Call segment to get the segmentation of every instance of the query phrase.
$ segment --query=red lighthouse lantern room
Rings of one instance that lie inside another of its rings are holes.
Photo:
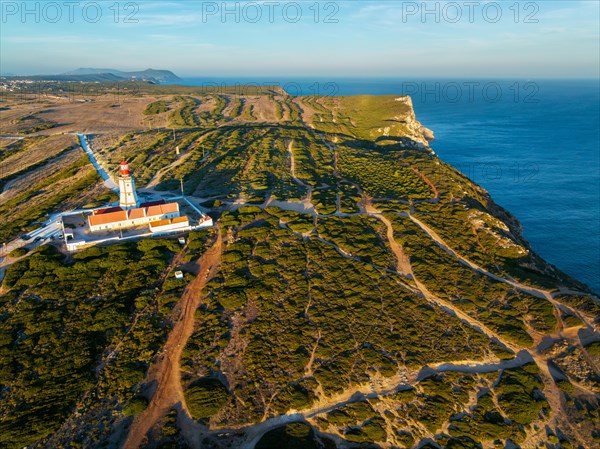
[[[130,172],[128,162],[124,161],[123,160],[120,164],[120,174],[123,176],[129,176],[130,174]]]

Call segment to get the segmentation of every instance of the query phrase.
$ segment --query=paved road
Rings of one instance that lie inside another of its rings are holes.
[[[15,259],[8,257],[8,254],[15,249],[27,246],[28,250],[32,250],[51,241],[52,237],[62,233],[62,229],[60,223],[60,218],[62,214],[56,216],[43,223],[41,227],[27,234],[29,238],[28,240],[24,240],[20,237],[10,241],[1,243],[0,252],[0,282],[3,280],[5,268],[14,263]]]
[[[103,180],[106,187],[114,191],[118,194],[119,190],[118,186],[112,178],[106,171],[105,169],[101,167],[94,154],[92,150],[88,145],[87,138],[84,134],[77,134],[81,145],[84,150],[88,155],[91,162]]]

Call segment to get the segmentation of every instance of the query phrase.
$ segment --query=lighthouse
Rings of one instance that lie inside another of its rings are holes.
[[[138,199],[134,179],[130,173],[129,165],[127,161],[122,161],[120,165],[120,172],[118,177],[120,194],[120,207],[123,209],[130,209],[138,207],[139,202]]]

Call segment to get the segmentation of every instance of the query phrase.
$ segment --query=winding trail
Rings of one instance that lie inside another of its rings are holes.
[[[499,282],[505,283],[519,290],[542,299],[551,299],[550,291],[538,289],[523,284],[513,280],[504,278],[488,271],[477,264],[460,255],[453,249],[432,229],[412,214],[405,214],[444,250],[457,259],[464,265]]]
[[[201,302],[201,293],[206,284],[217,272],[222,250],[220,229],[212,247],[205,252],[198,261],[199,273],[193,281],[188,285],[173,312],[174,326],[168,337],[159,359],[149,370],[147,379],[148,383],[156,383],[156,388],[152,398],[146,410],[135,418],[122,449],[138,449],[150,429],[173,408],[179,407],[189,415],[185,403],[185,399],[181,382],[181,372],[180,361],[182,352],[194,329],[195,313]]]
[[[6,201],[6,197],[14,184],[20,181],[19,178],[15,178],[17,179],[13,179],[5,184],[2,190],[2,192],[0,192],[0,201],[2,201],[2,202]]]
[[[431,188],[434,194],[434,197],[428,201],[436,202],[440,200],[440,194],[437,188],[433,182],[424,174],[415,167],[411,167],[414,172]]]
[[[462,321],[489,338],[500,343],[514,352],[519,353],[523,348],[508,341],[479,321],[466,313],[451,303],[436,296],[421,282],[415,276],[410,263],[410,259],[405,253],[401,245],[395,240],[394,235],[393,225],[383,214],[373,207],[370,201],[366,201],[364,205],[365,210],[368,215],[376,218],[386,225],[387,229],[387,235],[391,248],[395,255],[398,262],[398,274],[401,274],[413,280],[418,290],[425,299],[440,309],[458,318]]]
[[[398,244],[394,237],[394,230],[391,222],[382,214],[369,203],[366,203],[365,208],[368,215],[376,218],[382,222],[387,228],[387,238],[391,249],[395,255],[397,260],[397,270],[399,274],[410,279],[414,279],[414,274],[411,266],[409,257],[405,253],[402,246]]]
[[[201,135],[184,149],[185,153],[180,155],[175,161],[165,166],[158,170],[145,187],[138,190],[145,191],[152,191],[162,180],[165,174],[169,171],[185,162],[194,152],[204,141],[208,136],[212,135],[216,131],[210,131],[205,134]],[[201,160],[196,163],[200,164],[206,163],[210,156],[210,152],[206,152]]]
[[[191,156],[192,152],[189,152],[180,156],[177,160],[170,164],[166,166],[161,168],[151,179],[145,187],[146,188],[140,190],[152,189],[158,185],[162,180],[165,173],[174,168],[182,164]]]
[[[396,375],[386,378],[378,378],[358,385],[354,385],[352,389],[346,390],[332,396],[322,398],[309,408],[300,411],[290,410],[287,414],[274,417],[252,426],[244,427],[247,436],[237,447],[241,449],[254,449],[255,445],[264,433],[286,423],[319,417],[348,404],[390,395],[413,386],[421,379],[437,372],[452,371],[458,371],[468,373],[486,373],[500,370],[520,367],[532,361],[531,355],[526,351],[521,351],[515,358],[508,360],[503,360],[497,363],[490,363],[468,360],[451,361],[425,367],[419,371],[399,371]]]
[[[593,325],[586,316],[559,302],[553,298],[557,294],[553,291],[541,289],[523,284],[513,279],[502,277],[487,270],[475,263],[459,254],[452,248],[432,229],[412,214],[400,214],[408,217],[417,225],[445,251],[469,268],[499,282],[504,283],[522,292],[538,298],[547,300],[554,306],[557,312],[557,320],[562,329],[563,324],[560,318],[560,309],[568,309],[571,313],[580,318],[588,329],[594,329]],[[579,291],[573,293],[581,294]]]
[[[410,271],[413,279],[424,298],[443,310],[457,317],[467,324],[508,348],[517,354],[515,358],[507,362],[502,362],[494,369],[488,364],[486,368],[491,371],[521,366],[532,361],[536,363],[540,371],[540,376],[544,385],[544,395],[550,406],[552,419],[571,429],[573,434],[577,436],[577,431],[569,421],[565,419],[566,413],[559,389],[550,371],[548,356],[536,347],[532,348],[524,348],[504,339],[495,332],[476,319],[467,314],[452,304],[432,294],[423,283],[416,278],[411,267]],[[551,291],[540,289],[525,285],[512,279],[506,279],[490,272],[456,253],[437,233],[411,214],[401,214],[398,215],[407,216],[424,231],[443,249],[469,268],[500,282],[510,285],[516,289],[552,303],[556,310],[565,306],[554,299]],[[388,226],[388,235],[391,247],[399,260],[405,255],[401,246],[397,244],[393,245],[393,231],[390,236],[391,223],[367,201],[364,209],[371,215],[376,217]],[[477,372],[484,366],[468,367],[447,362],[438,366],[438,371],[449,370],[454,371]],[[560,332],[555,336],[550,338],[570,338]],[[579,315],[589,329],[593,330],[592,326]],[[579,386],[593,396],[593,392]],[[436,371],[427,366],[431,373]],[[559,318],[557,323],[562,324]]]

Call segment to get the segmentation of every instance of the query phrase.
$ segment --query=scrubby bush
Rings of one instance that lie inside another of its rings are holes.
[[[123,414],[126,416],[134,416],[139,414],[146,410],[148,403],[146,399],[141,397],[134,397],[126,406],[123,410]]]
[[[9,257],[13,258],[17,258],[22,257],[28,253],[30,251],[25,247],[21,247],[13,250],[9,253]]]
[[[168,109],[168,104],[167,102],[163,100],[159,100],[151,103],[147,105],[147,106],[143,112],[144,115],[154,115],[166,112]]]
[[[600,356],[600,342],[593,342],[585,346],[585,350],[591,355],[596,356]]]
[[[191,384],[184,392],[187,406],[194,419],[204,419],[209,418],[219,411],[225,404],[229,398],[229,394],[226,388],[218,379],[212,378],[202,378]]]

